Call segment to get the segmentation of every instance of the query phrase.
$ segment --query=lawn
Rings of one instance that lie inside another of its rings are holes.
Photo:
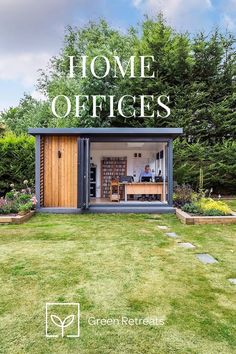
[[[236,212],[236,199],[233,199],[229,200],[224,200],[224,202],[225,202],[229,205],[232,210]]]
[[[236,277],[235,246],[236,225],[199,225],[187,226],[180,223],[174,215],[159,216],[145,215],[36,215],[28,222],[22,225],[0,225],[0,353],[64,354],[68,353],[95,354],[141,354],[145,353],[156,354],[175,353],[218,354],[235,353],[236,340],[235,321],[235,292],[236,286],[229,283],[228,278]],[[81,307],[81,338],[45,338],[45,302],[79,302]],[[160,318],[164,320],[164,325],[90,325],[87,320],[91,316],[101,318]],[[197,248],[192,250],[179,247],[178,240],[167,237],[164,230],[159,229],[156,225],[168,225],[169,231],[177,233],[182,241],[192,242]],[[205,265],[196,260],[195,253],[211,253],[220,263]]]

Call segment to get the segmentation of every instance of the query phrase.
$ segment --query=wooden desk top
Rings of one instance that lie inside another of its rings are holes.
[[[141,185],[159,185],[164,183],[162,182],[121,182],[118,184],[131,185],[136,185],[134,184]],[[166,182],[167,184],[167,181]]]

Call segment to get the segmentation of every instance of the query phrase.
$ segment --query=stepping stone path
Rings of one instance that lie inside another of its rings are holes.
[[[174,232],[169,232],[171,233],[166,233],[166,236],[173,238],[177,238],[178,237],[176,233]]]
[[[195,246],[189,242],[180,242],[177,244],[181,247],[189,249],[193,249],[197,247]]]
[[[197,254],[196,256],[200,262],[201,261],[204,264],[209,264],[218,263],[218,261],[212,256],[208,254],[204,254]],[[189,242],[178,242],[178,245],[181,247],[188,249],[192,249],[196,248],[196,246]],[[174,232],[167,232],[169,233],[165,233],[165,235],[172,238],[176,238],[178,237],[176,233]],[[236,278],[229,278],[228,280],[231,284],[236,285]],[[157,227],[162,230],[166,230],[169,228],[166,226],[162,225],[158,225]]]
[[[203,264],[207,264],[218,263],[218,261],[212,256],[208,254],[197,254],[196,256]]]

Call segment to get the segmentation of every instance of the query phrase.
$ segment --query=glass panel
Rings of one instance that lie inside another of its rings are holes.
[[[148,203],[163,204],[167,204],[168,194],[168,157],[167,142],[156,142],[129,141],[125,142],[95,142],[91,143],[91,170],[94,175],[90,183],[91,204],[111,204],[115,205]],[[115,182],[119,182],[119,195],[114,195],[116,194],[111,187]]]

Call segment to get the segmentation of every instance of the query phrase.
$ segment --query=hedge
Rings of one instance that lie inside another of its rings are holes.
[[[4,195],[8,191],[10,190],[10,184],[13,182],[16,188],[23,188],[23,181],[26,180],[30,181],[34,184],[34,152],[35,150],[34,137],[23,135],[19,136],[9,133],[0,137],[0,195]]]
[[[236,194],[236,142],[232,140],[228,140],[223,143],[212,144],[212,145],[200,142],[194,143],[188,143],[184,140],[177,139],[174,143],[174,180],[180,184],[186,183],[191,185],[195,189],[197,189],[199,185],[199,175],[200,169],[202,167],[204,179],[203,183],[205,189],[213,188],[213,194]]]

